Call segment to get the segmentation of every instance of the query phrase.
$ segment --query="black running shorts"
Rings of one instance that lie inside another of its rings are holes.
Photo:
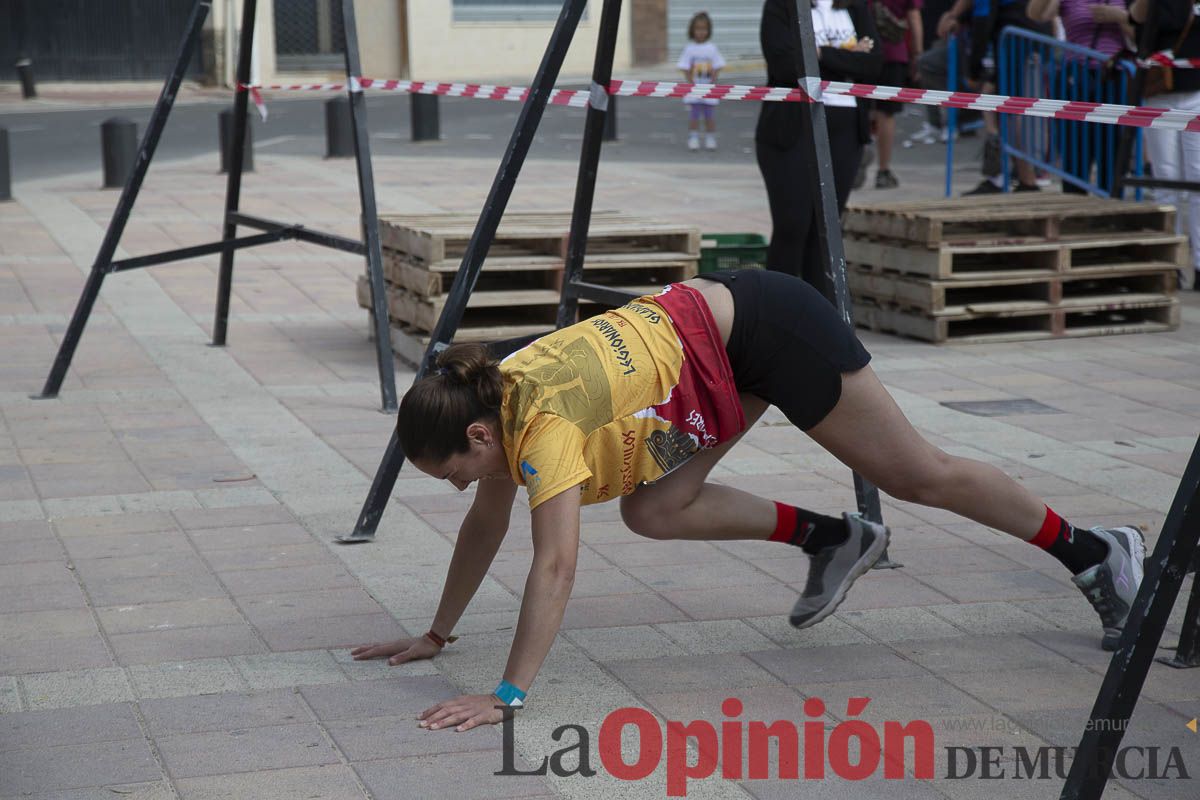
[[[784,273],[755,269],[706,273],[697,277],[721,283],[733,293],[734,321],[727,349],[738,391],[754,394],[779,408],[794,425],[805,431],[823,420],[840,399],[842,373],[857,371],[869,363],[871,356],[831,303],[807,282]]]

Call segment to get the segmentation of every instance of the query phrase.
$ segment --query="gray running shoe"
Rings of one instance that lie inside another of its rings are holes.
[[[1128,615],[1143,578],[1143,563],[1145,556],[1144,540],[1140,531],[1131,525],[1112,529],[1094,528],[1090,531],[1108,545],[1109,553],[1105,560],[1073,577],[1072,581],[1085,595],[1099,614],[1105,631],[1101,647],[1108,652],[1116,649]]]
[[[871,568],[886,548],[890,534],[886,526],[866,520],[856,513],[843,513],[849,537],[842,544],[823,548],[812,557],[805,589],[793,608],[789,620],[794,627],[801,629],[815,624],[831,614],[842,601],[853,582]]]

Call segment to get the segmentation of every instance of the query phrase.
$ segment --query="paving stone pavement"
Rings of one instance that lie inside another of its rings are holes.
[[[852,716],[871,722],[928,720],[936,732],[936,780],[889,780],[708,778],[689,782],[688,797],[1016,798],[1057,796],[1058,780],[947,779],[947,747],[1074,745],[1107,665],[1094,615],[1053,559],[949,513],[883,499],[901,570],[866,575],[834,617],[808,631],[794,631],[783,618],[805,578],[806,560],[768,543],[652,543],[625,530],[615,504],[585,509],[577,587],[564,626],[516,726],[517,765],[525,770],[565,744],[552,735],[560,725],[581,725],[591,736],[593,777],[500,776],[502,736],[494,727],[465,734],[419,731],[412,715],[443,697],[490,690],[502,672],[532,551],[524,506],[450,648],[435,660],[395,668],[350,660],[349,645],[423,632],[437,604],[456,529],[471,498],[411,470],[403,471],[375,543],[347,549],[331,542],[352,525],[393,421],[380,412],[373,354],[352,286],[360,260],[293,243],[238,253],[229,347],[208,348],[217,263],[210,258],[109,277],[59,399],[35,401],[117,198],[90,174],[18,186],[17,202],[0,204],[0,716],[0,798],[71,798],[662,797],[668,787],[662,765],[637,783],[613,779],[600,767],[596,738],[604,715],[625,705],[649,709],[660,720],[794,720],[830,734]],[[1137,523],[1155,540],[1196,434],[1200,415],[1200,303],[1187,296],[1182,329],[1166,334],[1000,345],[939,347],[866,333],[875,368],[915,425],[940,447],[996,463],[1079,524]],[[720,230],[765,230],[767,208],[755,167],[698,163],[691,172],[613,160],[602,168],[596,206]],[[714,479],[831,513],[854,505],[850,473],[771,410],[714,473]],[[356,236],[358,205],[351,163],[261,155],[243,190],[244,211]],[[206,160],[153,168],[121,246],[131,255],[218,238],[224,185]],[[432,146],[427,158],[376,160],[380,208],[388,212],[478,211],[496,165],[487,159],[444,159]],[[1200,711],[1200,676],[1155,665],[1127,737],[1139,745],[1179,746],[1191,774],[1200,771],[1200,739],[1183,726]],[[575,170],[562,162],[532,160],[509,207],[525,211],[568,208]],[[1057,413],[984,418],[949,409],[944,401],[1037,399]],[[1192,780],[1116,781],[1105,798],[1195,798]],[[934,167],[905,180],[912,191],[935,194],[941,178]],[[721,711],[727,696],[741,700],[741,714]],[[1177,636],[1182,601],[1164,641]],[[401,367],[401,392],[413,375]]]

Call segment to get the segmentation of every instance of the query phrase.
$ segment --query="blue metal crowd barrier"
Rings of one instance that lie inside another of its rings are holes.
[[[945,197],[951,197],[953,192],[953,176],[956,138],[961,134],[966,135],[984,127],[983,120],[977,117],[966,124],[959,124],[958,117],[959,110],[952,107],[946,109],[946,140]],[[947,56],[947,80],[946,91],[955,92],[959,90],[959,71],[961,58],[960,50],[966,47],[964,30],[953,34],[946,40]]]
[[[1137,68],[1132,62],[1122,60],[1110,66],[1108,56],[1099,51],[1015,27],[1002,30],[997,61],[998,92],[1003,95],[1125,104],[1129,104],[1134,95],[1133,78]],[[1120,132],[1116,126],[1093,123],[1001,115],[999,120],[1004,188],[1010,190],[1010,158],[1019,158],[1079,189],[1104,197],[1111,196],[1117,166],[1116,161]],[[1135,135],[1132,171],[1137,177],[1142,174],[1142,131],[1138,130]]]

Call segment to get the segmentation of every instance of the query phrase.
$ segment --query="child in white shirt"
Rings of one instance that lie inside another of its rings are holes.
[[[719,72],[725,65],[725,61],[716,45],[710,41],[712,30],[712,23],[708,13],[700,12],[693,16],[688,27],[689,42],[684,48],[676,66],[683,71],[686,82],[696,84],[698,91],[715,84]],[[698,150],[700,146],[699,123],[703,116],[706,131],[705,149],[716,150],[716,143],[714,110],[719,101],[715,99],[705,99],[685,97],[683,102],[689,107],[689,127],[688,150]]]

